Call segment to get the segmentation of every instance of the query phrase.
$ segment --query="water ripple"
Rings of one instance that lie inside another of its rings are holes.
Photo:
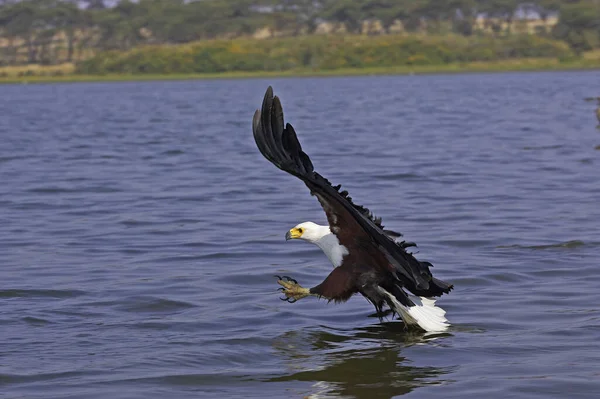
[[[496,248],[511,248],[532,249],[536,250],[555,249],[571,249],[578,248],[584,246],[598,246],[600,243],[586,243],[580,240],[571,240],[567,241],[553,244],[537,245],[529,245],[531,246],[523,245],[518,245],[518,244],[507,246],[499,246]]]
[[[126,299],[126,303],[119,304],[116,308],[122,311],[137,313],[138,312],[163,312],[172,313],[194,307],[194,305],[190,303],[162,298],[148,297],[132,297]]]
[[[592,109],[582,99],[590,96],[590,82],[600,81],[598,71],[566,73],[535,73],[275,79],[16,85],[2,86],[0,220],[0,396],[36,398],[202,398],[328,397],[333,398],[387,398],[408,395],[430,398],[597,397],[600,356],[594,349],[600,337],[598,162],[598,137]],[[271,166],[258,152],[251,134],[251,119],[268,84],[273,85],[317,170],[349,191],[351,196],[383,218],[384,224],[418,244],[417,257],[433,262],[435,276],[456,284],[453,293],[438,300],[453,325],[447,333],[429,335],[408,331],[388,313],[381,323],[370,304],[360,295],[338,305],[310,298],[291,304],[280,301],[274,274],[288,274],[307,287],[321,283],[332,267],[318,249],[301,242],[285,242],[284,233],[305,219],[325,224],[324,213],[302,183]]]
[[[58,299],[79,297],[80,296],[85,295],[85,292],[77,290],[63,290],[41,289],[4,289],[0,291],[0,298],[53,298]]]

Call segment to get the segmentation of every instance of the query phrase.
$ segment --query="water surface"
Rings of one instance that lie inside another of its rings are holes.
[[[592,107],[582,99],[598,95],[599,72],[571,72],[419,76],[26,85],[0,87],[0,395],[9,398],[217,398],[269,398],[300,397],[388,398],[402,395],[418,398],[592,398],[600,389],[600,273],[600,151],[593,150],[600,142]],[[384,224],[419,245],[417,257],[433,262],[435,276],[455,283],[455,291],[439,300],[454,326],[445,334],[429,336],[404,330],[402,324],[389,319],[380,323],[362,296],[336,306],[310,297],[292,305],[278,300],[274,274],[290,274],[306,287],[319,283],[331,270],[324,255],[304,242],[284,242],[285,231],[302,221],[325,222],[324,213],[300,181],[276,169],[259,154],[251,136],[251,118],[269,84],[273,85],[317,170],[384,219]]]

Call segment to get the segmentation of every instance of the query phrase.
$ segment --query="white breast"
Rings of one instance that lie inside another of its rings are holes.
[[[341,265],[344,257],[349,254],[348,249],[344,246],[340,244],[338,238],[334,234],[330,233],[325,235],[314,243],[323,251],[330,261],[335,268]]]

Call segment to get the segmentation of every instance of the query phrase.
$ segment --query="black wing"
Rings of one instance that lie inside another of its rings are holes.
[[[368,209],[354,203],[346,191],[339,192],[340,186],[333,187],[329,181],[316,172],[308,155],[303,152],[294,130],[290,124],[284,125],[283,111],[279,98],[273,96],[273,91],[270,86],[266,91],[261,110],[256,111],[253,120],[253,131],[256,144],[263,155],[277,167],[301,179],[309,187],[311,194],[317,197],[325,212],[332,232],[337,236],[341,244],[346,246],[352,254],[352,248],[361,247],[363,243],[372,242],[388,261],[390,271],[399,274],[398,278],[412,286],[412,291],[419,295],[438,296],[451,290],[452,286],[432,277],[428,262],[420,262],[404,249],[413,243],[397,243],[389,236],[390,232],[383,229],[380,218],[376,218]]]

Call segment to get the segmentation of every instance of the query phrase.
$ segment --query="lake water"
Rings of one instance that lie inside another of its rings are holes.
[[[420,76],[25,85],[0,85],[0,396],[10,398],[386,398],[404,395],[409,398],[593,398],[600,389],[600,152],[593,104],[582,99],[600,95],[600,72],[568,72]],[[269,84],[273,86],[317,171],[348,190],[356,202],[370,207],[390,227],[419,245],[417,258],[432,261],[436,277],[455,283],[455,290],[439,300],[453,326],[447,333],[429,336],[404,330],[402,323],[388,319],[381,324],[364,298],[357,296],[338,306],[310,297],[292,305],[279,300],[274,274],[289,274],[305,286],[317,285],[330,271],[332,266],[318,249],[302,242],[284,242],[285,231],[302,221],[326,222],[322,210],[300,181],[278,170],[260,155],[251,136],[251,118]]]

